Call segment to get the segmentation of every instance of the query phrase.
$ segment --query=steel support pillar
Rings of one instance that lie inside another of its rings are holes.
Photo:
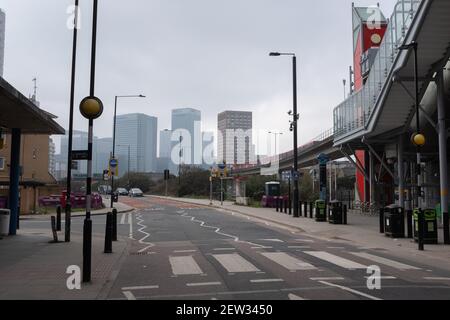
[[[10,219],[9,231],[9,235],[16,235],[17,231],[17,221],[19,214],[19,189],[20,167],[20,161],[21,129],[12,129],[11,149],[10,162],[10,176],[9,197]]]
[[[404,149],[403,136],[399,136],[398,147],[398,175],[399,183],[398,187],[399,193],[399,206],[404,209],[405,209],[405,197],[404,176],[404,160],[403,155]]]
[[[437,96],[438,118],[439,140],[439,154],[440,176],[440,186],[441,210],[443,219],[444,241],[445,244],[450,244],[449,218],[448,205],[448,174],[447,151],[447,135],[445,105],[444,80],[443,71],[438,73],[437,90]]]

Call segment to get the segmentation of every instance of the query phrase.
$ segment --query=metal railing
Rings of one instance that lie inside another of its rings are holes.
[[[368,120],[374,110],[375,106],[397,57],[399,52],[398,47],[403,44],[407,33],[413,22],[420,5],[423,0],[399,0],[395,7],[394,12],[389,21],[387,29],[366,82],[362,89],[355,93],[342,103],[335,108],[333,113],[334,119],[334,134],[336,138],[361,129],[366,126]]]

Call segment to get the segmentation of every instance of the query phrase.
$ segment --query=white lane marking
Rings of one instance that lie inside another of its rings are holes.
[[[136,300],[136,298],[131,291],[124,291],[123,293],[127,299],[128,300]]]
[[[177,253],[194,253],[198,251],[196,250],[175,250],[172,252]]]
[[[317,268],[310,264],[300,260],[285,253],[281,252],[266,252],[260,254],[263,255],[263,256],[280,265],[290,271],[305,270],[313,270],[317,269]]]
[[[392,260],[382,257],[363,252],[349,252],[353,255],[382,264],[398,269],[403,270],[419,270],[421,269],[410,265],[409,265]]]
[[[142,217],[142,213],[138,213],[140,214],[136,215],[136,219],[140,221],[137,223],[141,228],[138,229],[138,232],[144,234],[144,237],[139,240],[139,243],[147,246],[138,251],[140,253],[147,251],[146,250],[155,246],[153,243],[148,242],[144,241],[151,235],[147,232],[143,230],[147,228],[147,227],[144,223],[143,224],[144,220]]]
[[[176,275],[198,275],[203,274],[202,270],[201,269],[192,256],[183,256],[181,257],[169,257],[170,262],[172,269],[173,274]]]
[[[261,271],[251,263],[242,257],[238,254],[219,254],[217,255],[213,255],[214,258],[230,273],[252,272],[256,272]]]
[[[288,296],[289,300],[307,300],[297,295],[293,294],[289,294]]]
[[[122,289],[123,291],[127,291],[144,290],[155,289],[159,289],[159,286],[157,285],[149,285],[147,286],[141,286],[123,287]]]
[[[254,279],[249,281],[252,283],[267,283],[280,282],[284,282],[284,280],[282,279]]]
[[[429,280],[444,281],[450,281],[450,277],[424,277],[425,280]]]
[[[236,250],[236,248],[217,248],[213,249],[213,251],[229,251]]]
[[[206,286],[216,286],[221,285],[221,282],[204,282],[202,283],[189,283],[185,284],[189,287],[193,287]]]
[[[239,239],[239,237],[221,232],[221,228],[206,225],[205,221],[198,220],[194,217],[193,216],[189,216],[186,212],[182,211],[177,212],[183,217],[188,218],[193,222],[196,222],[200,224],[200,226],[206,228],[215,229],[214,233],[218,234],[234,239],[235,242],[246,243],[255,246],[259,247],[263,247],[265,246],[261,245],[247,241],[243,241]]]
[[[251,247],[251,249],[271,249],[274,247],[268,246],[264,246],[260,247]]]
[[[375,297],[359,291],[352,289],[351,288],[335,284],[324,281],[319,281],[319,282],[328,286],[339,288],[345,291],[346,291],[362,296],[372,300],[382,300],[382,299]]]
[[[345,249],[345,247],[327,247],[327,249]]]
[[[289,249],[306,249],[311,248],[310,246],[288,246]]]
[[[331,281],[346,280],[342,277],[313,277],[311,278],[310,279],[310,280],[315,281]]]
[[[371,278],[383,280],[393,280],[397,279],[396,277],[392,276],[382,276],[378,277],[372,276],[366,276],[364,277],[368,279]]]
[[[121,216],[120,224],[122,225],[126,224],[125,222],[125,218],[130,214],[128,213],[123,213]]]
[[[305,251],[304,253],[308,254],[320,259],[331,263],[346,269],[367,269],[367,266],[363,265],[341,257],[322,251]]]
[[[295,239],[295,241],[302,242],[310,243],[314,243],[314,240],[304,239]]]
[[[261,239],[257,240],[260,241],[275,242],[284,243],[284,241],[279,239]]]

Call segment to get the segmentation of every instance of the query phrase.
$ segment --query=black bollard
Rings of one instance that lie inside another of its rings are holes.
[[[382,208],[380,208],[379,213],[379,221],[380,233],[384,233],[385,230],[384,225],[384,209]]]
[[[303,210],[302,201],[299,201],[299,216],[302,217],[303,215]]]
[[[113,225],[113,216],[111,212],[108,212],[106,216],[105,240],[104,249],[104,253],[112,253],[112,245]]]
[[[91,282],[91,271],[92,249],[92,220],[87,218],[84,220],[83,231],[83,262],[82,279],[83,283]]]
[[[424,214],[422,210],[420,209],[419,208],[418,217],[418,250],[423,251],[424,249],[424,241],[425,223]]]
[[[311,220],[313,217],[313,206],[314,206],[313,202],[310,202],[310,209],[309,213]]]
[[[61,206],[57,206],[56,211],[57,214],[56,219],[56,229],[57,231],[61,231],[61,213],[62,209]]]
[[[347,225],[347,209],[348,211],[347,205],[344,205],[343,208],[343,224],[346,225]]]
[[[280,210],[280,213],[283,213],[283,199],[280,197],[279,201],[280,207],[279,206]]]
[[[407,237],[411,239],[413,238],[413,211],[411,210],[407,210],[406,216],[407,222]]]
[[[59,242],[58,237],[56,225],[56,220],[55,216],[51,216],[51,225],[53,237],[53,243],[57,243]]]
[[[289,204],[288,208],[289,214],[290,215],[292,215],[292,203],[291,199],[288,200]]]
[[[276,209],[276,212],[279,212],[279,197],[275,197],[274,201],[275,200]]]
[[[284,199],[284,213],[287,214],[288,213],[287,209],[288,211],[287,206],[288,208],[288,200],[286,199]]]
[[[308,202],[305,201],[304,204],[304,217],[307,218],[308,216]]]
[[[114,208],[112,211],[112,224],[113,228],[112,237],[112,241],[117,241],[117,209]]]

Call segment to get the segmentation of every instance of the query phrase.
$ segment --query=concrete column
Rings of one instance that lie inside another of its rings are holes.
[[[399,184],[398,188],[399,192],[399,206],[405,209],[405,200],[404,193],[405,189],[404,184],[404,162],[403,155],[404,149],[403,140],[403,136],[399,136],[398,149],[398,172]]]
[[[450,244],[449,226],[448,207],[448,174],[447,151],[447,131],[445,117],[446,117],[445,108],[444,79],[443,75],[443,71],[438,73],[437,90],[437,97],[438,117],[439,139],[439,162],[440,168],[441,210],[443,214],[444,234],[444,240],[445,244]]]
[[[10,164],[10,176],[9,199],[9,209],[11,210],[9,231],[9,235],[16,235],[17,231],[17,221],[19,214],[18,210],[19,204],[19,189],[20,167],[20,161],[21,129],[12,129],[11,149]]]

